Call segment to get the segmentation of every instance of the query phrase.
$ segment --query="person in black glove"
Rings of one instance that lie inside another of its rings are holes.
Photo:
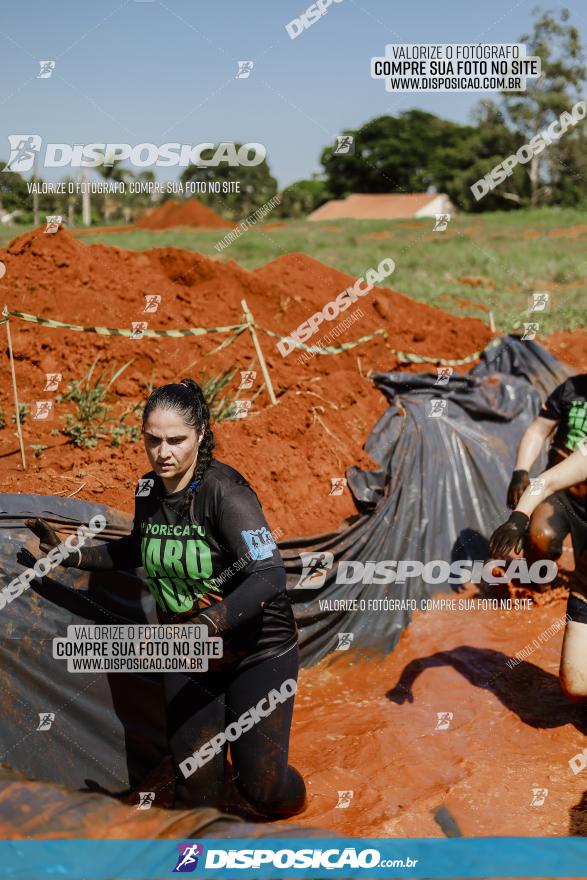
[[[529,472],[539,456],[546,442],[552,438],[548,459],[548,467],[552,467],[578,449],[587,436],[587,374],[580,374],[570,378],[555,389],[545,402],[538,416],[530,425],[523,436],[518,451],[515,466],[507,493],[507,504],[510,509],[515,509],[529,484]],[[524,553],[530,565],[541,559],[557,560],[561,557],[565,537],[571,533],[575,558],[580,557],[587,546],[587,518],[585,514],[585,502],[587,498],[587,486],[583,480],[578,485],[560,490],[539,504],[534,511],[523,539]]]
[[[556,493],[587,480],[587,442],[571,455],[558,464],[541,474],[522,494],[508,521],[498,527],[490,538],[490,551],[493,558],[504,559],[511,552],[521,552],[534,512]],[[563,690],[571,700],[587,700],[587,549],[575,558],[575,569],[573,573],[567,607],[567,620],[560,664],[560,679]]]
[[[155,599],[159,623],[203,624],[210,635],[222,637],[223,658],[210,660],[207,673],[163,673],[170,750],[174,760],[175,803],[184,807],[203,806],[222,808],[227,745],[230,740],[233,780],[249,808],[264,818],[280,818],[298,813],[305,807],[306,791],[302,776],[288,762],[289,739],[299,662],[297,629],[286,591],[285,566],[254,490],[238,471],[212,457],[214,442],[209,409],[200,386],[190,378],[158,388],[148,397],[143,414],[143,432],[146,454],[152,469],[139,480],[135,496],[135,513],[131,535],[93,547],[83,546],[71,554],[63,564],[86,570],[145,569],[147,587]],[[59,537],[43,519],[27,520],[44,553],[59,544]],[[210,741],[230,728],[231,735],[222,746],[210,750]]]
[[[508,489],[507,496],[507,504],[510,509],[514,510],[523,493],[529,484],[530,480],[528,471],[523,469],[514,470]]]
[[[530,521],[530,517],[521,511],[515,510],[511,515],[508,521],[502,525],[493,533],[490,544],[490,549],[493,558],[498,559],[506,558],[511,551],[520,554],[522,551],[524,538],[528,529]]]
[[[54,529],[42,518],[36,518],[34,519],[25,519],[24,523],[39,539],[39,548],[43,555],[47,555],[54,548],[63,545]],[[81,559],[81,550],[76,548],[64,557],[59,564],[64,567],[77,567]]]

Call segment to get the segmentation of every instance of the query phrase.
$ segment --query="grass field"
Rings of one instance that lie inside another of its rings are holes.
[[[250,270],[292,251],[301,252],[357,277],[387,256],[396,262],[396,272],[382,283],[423,302],[436,305],[455,313],[486,318],[486,309],[492,309],[498,331],[508,332],[528,320],[539,320],[541,334],[584,327],[587,304],[587,225],[585,211],[553,208],[530,211],[455,216],[445,232],[431,232],[435,222],[430,217],[415,221],[360,221],[344,220],[318,223],[276,220],[243,233],[233,244],[218,252],[214,245],[230,230],[192,230],[184,228],[154,232],[141,230],[84,235],[82,241],[139,250],[166,245],[193,250],[222,261],[233,260]],[[523,314],[528,305],[528,294],[537,291],[551,291],[551,310],[531,317]],[[0,247],[26,230],[22,227],[0,228]],[[468,276],[469,284],[458,280]]]

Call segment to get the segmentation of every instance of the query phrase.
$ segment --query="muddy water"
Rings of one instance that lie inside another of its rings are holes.
[[[418,611],[393,654],[359,663],[342,653],[301,674],[295,713],[291,760],[305,776],[310,794],[309,806],[301,821],[345,835],[380,837],[444,837],[433,814],[444,805],[463,836],[549,836],[587,834],[587,768],[575,775],[567,762],[587,745],[587,705],[572,704],[561,694],[557,675],[563,631],[549,637],[538,637],[566,613],[562,600],[526,611]],[[525,661],[508,668],[507,661],[528,644],[534,650]],[[353,791],[347,807],[337,807],[339,791]],[[439,713],[453,713],[439,721]]]

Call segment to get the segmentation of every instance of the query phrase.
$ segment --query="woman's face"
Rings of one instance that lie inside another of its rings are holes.
[[[152,411],[144,425],[144,440],[146,452],[150,465],[161,478],[174,480],[180,477],[193,468],[196,461],[199,445],[201,438],[194,427],[186,425],[181,415],[175,409],[167,409],[157,408]]]

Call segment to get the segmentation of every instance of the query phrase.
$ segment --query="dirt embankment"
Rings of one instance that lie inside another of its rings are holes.
[[[243,472],[254,484],[272,525],[289,535],[317,533],[336,527],[343,518],[356,512],[347,489],[342,496],[330,496],[330,477],[343,476],[349,465],[375,466],[361,449],[372,426],[385,408],[385,401],[366,376],[369,371],[396,369],[400,364],[390,348],[432,356],[457,358],[482,348],[491,337],[487,325],[478,319],[456,317],[388,289],[375,289],[326,326],[326,332],[346,316],[354,316],[352,324],[330,344],[344,343],[386,328],[387,344],[380,335],[353,350],[300,363],[298,351],[282,358],[272,337],[259,333],[279,403],[271,407],[248,331],[219,353],[211,351],[228,337],[217,335],[135,339],[48,328],[13,318],[11,324],[20,401],[30,403],[55,396],[44,390],[46,372],[62,373],[61,391],[86,374],[97,354],[107,373],[131,359],[132,363],[117,382],[114,416],[146,397],[148,381],[158,385],[190,375],[210,377],[232,366],[258,371],[252,391],[240,395],[248,398],[261,388],[247,418],[217,424],[217,455]],[[63,230],[51,235],[39,229],[15,239],[0,255],[7,268],[0,287],[9,308],[84,326],[130,328],[131,322],[146,321],[151,330],[241,324],[243,297],[259,325],[285,336],[356,280],[301,253],[287,254],[250,273],[232,261],[222,264],[193,252],[168,247],[136,252],[98,245],[85,245]],[[148,468],[141,443],[112,448],[101,442],[96,449],[77,449],[50,432],[63,424],[63,415],[72,409],[70,404],[57,404],[52,418],[42,421],[28,417],[24,429],[28,467],[23,474],[11,416],[14,411],[6,343],[0,369],[6,427],[0,431],[0,490],[78,495],[132,512],[134,481]],[[156,313],[145,313],[146,295],[162,296]],[[32,445],[47,445],[38,459],[33,454]],[[235,392],[241,377],[237,371],[228,391]],[[316,343],[323,334],[319,331],[310,342]]]

